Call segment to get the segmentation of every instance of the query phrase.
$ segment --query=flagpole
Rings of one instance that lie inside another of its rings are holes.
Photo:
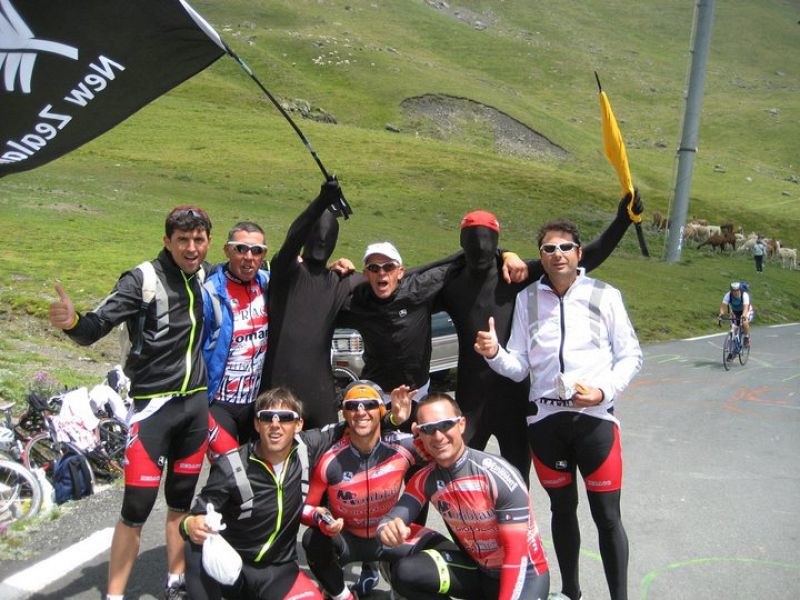
[[[313,146],[288,113],[277,100],[261,82],[247,64],[220,38],[224,46],[225,50],[250,77],[258,86],[288,122],[297,134],[310,153],[326,180],[328,180],[332,178],[327,171]],[[348,219],[350,214],[353,212],[348,202],[340,190],[339,209],[344,218]]]

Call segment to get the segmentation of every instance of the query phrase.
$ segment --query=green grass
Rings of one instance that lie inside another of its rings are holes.
[[[625,135],[634,180],[642,192],[647,211],[667,213],[673,188],[689,58],[692,6],[678,0],[543,2],[460,0],[456,5],[485,15],[485,31],[436,11],[421,0],[378,2],[362,0],[280,0],[267,3],[233,0],[193,3],[280,99],[302,98],[336,116],[337,126],[298,120],[329,170],[338,174],[356,214],[343,225],[337,253],[358,259],[366,243],[384,237],[396,242],[410,265],[434,259],[457,249],[459,218],[476,207],[494,211],[502,221],[502,244],[530,257],[537,225],[550,218],[565,215],[579,222],[587,239],[599,232],[615,212],[619,185],[601,150],[600,116],[593,70],[598,70]],[[19,320],[30,316],[40,324],[28,337],[61,350],[65,378],[81,379],[67,372],[79,351],[45,329],[43,324],[55,279],[60,279],[82,309],[93,307],[125,269],[158,252],[165,213],[177,203],[197,203],[208,209],[216,225],[210,260],[222,259],[221,241],[228,226],[240,219],[255,219],[265,226],[272,251],[280,245],[288,225],[317,191],[321,175],[293,131],[234,62],[224,58],[85,147],[40,169],[0,179],[0,328],[0,393],[16,398],[30,372],[52,362],[47,352],[19,348]],[[782,239],[786,247],[800,246],[800,208],[797,157],[800,124],[800,53],[796,52],[796,15],[790,4],[751,0],[733,0],[717,5],[688,214]],[[597,274],[622,289],[639,334],[645,341],[715,332],[712,318],[728,280],[750,279],[762,324],[800,320],[800,276],[770,264],[757,280],[750,257],[714,257],[686,246],[680,265],[661,262],[663,238],[647,233],[653,259],[641,259],[632,233]],[[494,107],[529,125],[569,152],[569,159],[526,160],[497,156],[488,126],[470,117],[456,119],[458,130],[446,137],[427,121],[406,115],[402,100],[429,92],[465,97]],[[384,130],[388,122],[400,128],[400,134]]]

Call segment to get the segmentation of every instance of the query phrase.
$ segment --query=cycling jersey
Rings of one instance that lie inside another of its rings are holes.
[[[203,317],[202,282],[199,274],[187,275],[177,265],[168,251],[164,248],[152,262],[157,276],[156,294],[147,311],[143,332],[143,347],[140,356],[129,355],[125,363],[124,371],[131,381],[130,397],[135,398],[149,398],[171,395],[187,395],[207,388],[206,368],[200,352],[200,346]],[[76,327],[64,332],[80,345],[89,345],[106,335],[117,325],[127,321],[130,334],[139,330],[137,321],[142,303],[143,274],[139,268],[122,274],[110,295],[105,298],[95,310],[81,315]]]
[[[617,422],[613,414],[614,401],[641,367],[642,352],[618,290],[603,282],[585,276],[585,270],[580,268],[578,277],[562,297],[558,296],[544,277],[517,296],[511,335],[506,350],[501,346],[495,358],[485,360],[498,373],[518,381],[531,377],[529,400],[532,405],[528,422],[535,422],[559,411],[574,411]],[[577,382],[603,390],[604,398],[600,404],[590,407],[575,407],[570,399],[559,398],[557,379],[563,373]]]
[[[269,272],[260,269],[252,281],[246,282],[236,279],[226,265],[213,271],[203,287],[204,304],[203,354],[208,370],[210,401],[243,404],[254,402],[259,390],[263,364],[267,349],[267,334],[269,322],[267,311],[266,287],[269,281]]]
[[[526,486],[518,472],[502,458],[466,447],[464,452],[451,467],[442,467],[433,463],[422,469],[410,480],[403,496],[383,521],[399,517],[406,523],[410,523],[428,500],[440,513],[455,542],[473,559],[481,571],[501,580],[499,600],[514,598],[514,586],[530,571],[538,575],[544,574],[548,569]]]
[[[321,430],[301,431],[279,474],[255,453],[256,443],[247,444],[222,456],[212,465],[208,480],[192,507],[192,514],[205,514],[207,502],[223,515],[223,521],[228,526],[221,533],[246,562],[257,564],[280,563],[297,560],[296,544],[305,493],[303,481],[308,479],[308,469],[313,467],[326,448],[342,435],[345,426],[339,425]],[[243,484],[241,474],[246,476],[247,485]],[[182,534],[186,536],[185,528],[181,527]]]
[[[314,471],[306,504],[303,509],[302,523],[309,526],[316,526],[314,518],[315,510],[327,491],[329,509],[333,516],[344,520],[344,530],[364,538],[372,538],[378,524],[394,505],[400,495],[404,476],[409,467],[423,461],[415,449],[413,436],[399,432],[389,432],[383,434],[380,440],[369,454],[362,454],[351,442],[349,437],[343,438],[324,453]]]
[[[748,315],[746,315],[749,319],[753,313],[753,308],[751,304],[750,293],[745,291],[741,293],[738,298],[734,297],[729,290],[723,297],[722,304],[729,306],[730,310],[737,316],[741,316],[745,306],[749,306]]]

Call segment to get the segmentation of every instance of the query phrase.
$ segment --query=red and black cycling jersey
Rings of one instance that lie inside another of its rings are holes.
[[[406,523],[411,523],[427,500],[439,511],[455,542],[483,569],[499,576],[502,570],[509,569],[523,570],[532,569],[539,575],[548,569],[526,486],[518,472],[505,459],[467,447],[461,457],[449,469],[432,463],[415,474],[408,483],[405,493],[383,522],[399,517]],[[524,527],[505,528],[501,526],[523,524]]]
[[[388,432],[383,434],[380,440],[369,454],[363,454],[352,444],[349,437],[343,438],[324,453],[313,473],[306,505],[303,509],[302,523],[309,526],[315,525],[314,510],[321,502],[323,495],[327,491],[330,512],[337,518],[344,519],[344,530],[363,538],[372,538],[380,521],[396,503],[401,491],[404,477],[409,467],[424,461],[415,449],[413,435],[397,432]]]

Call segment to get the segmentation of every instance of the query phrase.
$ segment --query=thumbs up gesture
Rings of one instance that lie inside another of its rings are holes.
[[[64,290],[60,283],[55,283],[55,289],[60,299],[51,303],[49,309],[49,317],[52,325],[63,330],[72,329],[75,325],[77,320],[73,302]]]
[[[487,358],[494,358],[497,354],[499,350],[499,344],[495,329],[494,318],[490,317],[488,321],[488,331],[478,331],[474,345],[474,348],[477,353]]]

